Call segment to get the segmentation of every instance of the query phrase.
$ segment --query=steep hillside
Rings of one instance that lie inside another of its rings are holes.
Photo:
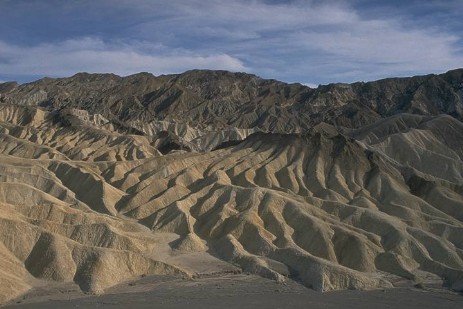
[[[47,78],[28,84],[20,85],[9,83],[0,85],[0,102],[43,107],[49,109],[74,108],[87,111],[91,114],[100,114],[111,121],[120,122],[140,130],[140,123],[147,124],[161,120],[176,123],[187,124],[196,128],[222,129],[230,126],[243,129],[259,128],[265,131],[286,133],[303,131],[322,121],[341,126],[357,128],[366,124],[371,124],[382,118],[405,112],[426,115],[448,114],[460,120],[463,119],[462,99],[463,95],[463,68],[438,75],[431,75],[408,78],[394,78],[365,83],[343,84],[332,84],[312,89],[299,84],[287,84],[273,80],[265,80],[253,75],[220,71],[207,71],[195,70],[176,75],[155,76],[145,73],[122,77],[111,74],[94,74],[80,73],[68,78],[51,79]]]

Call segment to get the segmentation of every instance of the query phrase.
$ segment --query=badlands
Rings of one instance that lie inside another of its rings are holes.
[[[196,70],[174,75],[155,76],[145,73],[124,77],[108,74],[80,73],[68,78],[45,78],[29,84],[2,83],[0,89],[0,305],[46,287],[75,286],[74,294],[104,294],[135,280],[166,280],[172,284],[226,278],[247,285],[250,281],[278,284],[275,289],[291,286],[315,297],[312,291],[357,290],[389,291],[405,282],[422,288],[431,279],[452,291],[463,291],[463,91],[463,68],[443,74],[389,79],[366,83],[324,85],[314,89],[298,84],[288,84],[243,73]]]

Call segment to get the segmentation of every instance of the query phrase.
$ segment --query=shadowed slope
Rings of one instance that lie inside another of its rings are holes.
[[[47,78],[24,85],[7,84],[0,88],[0,102],[44,107],[51,110],[70,108],[87,111],[92,115],[98,114],[118,126],[129,127],[149,133],[159,120],[183,126],[187,125],[196,129],[210,130],[225,129],[229,127],[287,133],[304,131],[321,122],[354,128],[373,123],[382,118],[405,112],[426,115],[448,114],[458,119],[463,119],[463,69],[458,69],[439,75],[430,75],[407,78],[393,78],[365,83],[343,84],[331,84],[314,89],[298,84],[287,84],[273,80],[266,80],[250,74],[220,71],[195,70],[175,75],[165,75],[157,77],[147,73],[143,73],[122,77],[111,74],[94,74],[80,73],[68,78],[51,79]]]

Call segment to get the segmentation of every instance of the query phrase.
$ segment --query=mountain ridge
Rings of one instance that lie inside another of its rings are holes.
[[[462,106],[463,76],[463,69],[457,69],[438,75],[434,74],[405,78],[391,78],[364,83],[322,85],[315,89],[299,84],[287,84],[273,80],[266,80],[250,74],[223,71],[193,70],[180,74],[155,76],[149,73],[143,73],[122,77],[112,74],[99,74],[79,73],[69,78],[45,79],[22,85],[3,84],[0,88],[0,102],[40,106],[56,109],[68,106],[103,115],[107,118],[125,122],[135,119],[146,121],[164,120],[182,122],[198,127],[210,125],[217,128],[232,126],[240,128],[258,127],[264,130],[295,131],[304,130],[320,122],[355,128],[401,112],[406,112],[426,115],[449,114],[461,121],[463,114]]]

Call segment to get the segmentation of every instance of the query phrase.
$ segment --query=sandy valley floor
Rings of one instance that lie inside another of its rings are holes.
[[[322,293],[310,290],[292,281],[282,284],[253,275],[241,274],[229,274],[220,276],[188,280],[165,276],[152,276],[119,285],[109,290],[107,294],[99,296],[90,296],[83,294],[75,285],[57,285],[45,288],[37,288],[22,297],[11,302],[4,307],[20,309],[65,308],[185,308],[193,309],[202,308],[356,308],[373,308],[377,309],[388,308],[398,309],[403,308],[463,308],[463,296],[459,294],[430,285],[425,285],[423,289],[405,285],[401,287],[386,290],[356,291],[351,290]]]

